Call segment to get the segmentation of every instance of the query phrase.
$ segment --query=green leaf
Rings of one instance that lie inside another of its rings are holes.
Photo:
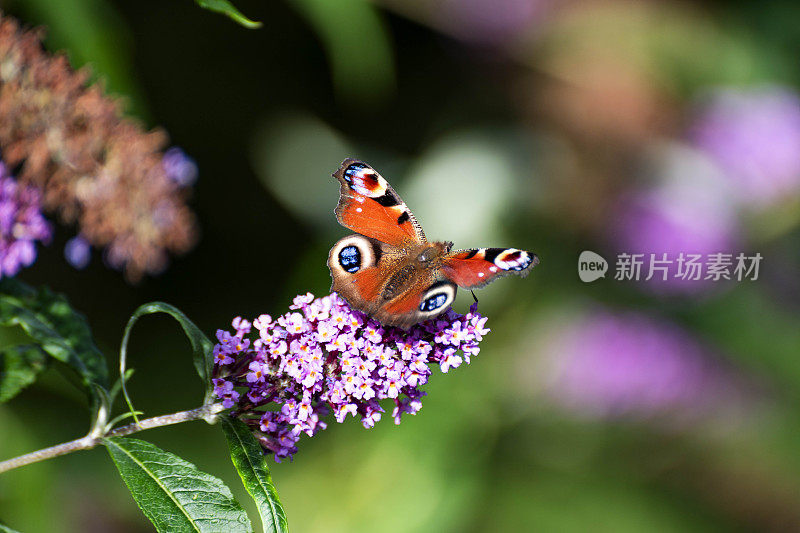
[[[14,279],[7,278],[0,280],[0,326],[20,326],[44,352],[74,369],[80,374],[86,387],[91,391],[91,383],[108,388],[108,372],[105,358],[95,345],[85,317],[71,308],[63,295],[54,294],[45,288],[35,290]]]
[[[192,464],[147,442],[129,438],[116,437],[103,440],[123,479],[139,507],[159,532],[252,532],[252,526],[245,512],[233,497],[228,487],[219,479],[198,469]]]
[[[132,327],[142,316],[157,313],[167,313],[178,321],[192,345],[194,365],[198,374],[206,387],[205,398],[207,404],[210,400],[213,389],[211,378],[213,363],[213,344],[192,321],[179,310],[173,306],[162,302],[152,302],[141,306],[135,310],[128,322],[125,329],[120,351],[120,376],[127,376],[126,364],[127,358],[127,348]],[[130,410],[134,410],[125,386],[124,378],[121,382],[123,395]]]
[[[21,390],[35,381],[39,373],[47,366],[47,355],[36,345],[27,344],[8,347],[0,351],[0,403],[6,402],[18,394]]]
[[[261,28],[262,22],[254,21],[246,17],[234,6],[227,0],[195,0],[198,6],[205,9],[228,16],[230,18],[241,25],[248,28],[252,29]]]
[[[283,533],[288,531],[286,516],[271,478],[268,465],[261,446],[247,425],[238,419],[224,415],[219,418],[228,443],[232,460],[241,478],[246,489],[257,505],[261,518],[264,533]]]

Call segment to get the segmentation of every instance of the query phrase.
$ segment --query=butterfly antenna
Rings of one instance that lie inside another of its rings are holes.
[[[470,290],[472,291],[470,291],[473,297],[475,303],[478,303],[478,300],[476,296],[475,295],[474,291]]]

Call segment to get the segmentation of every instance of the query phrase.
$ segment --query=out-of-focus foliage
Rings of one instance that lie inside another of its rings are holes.
[[[146,300],[167,300],[188,313],[208,335],[238,315],[279,314],[294,293],[326,293],[331,281],[324,262],[332,242],[346,234],[333,217],[339,187],[330,174],[348,155],[366,160],[391,182],[432,238],[456,240],[456,247],[513,246],[537,251],[542,261],[526,280],[505,279],[475,293],[494,330],[474,362],[443,381],[432,377],[423,409],[398,427],[383,423],[366,432],[357,423],[337,424],[307,441],[295,461],[273,466],[271,475],[294,531],[642,531],[795,530],[800,528],[800,254],[800,9],[790,0],[763,5],[745,2],[474,0],[236,2],[264,27],[249,32],[187,2],[70,0],[73,10],[35,1],[3,4],[27,23],[50,25],[50,47],[64,47],[75,62],[91,62],[112,88],[135,103],[135,113],[155,117],[196,160],[202,174],[194,202],[203,230],[199,246],[160,277],[133,289],[97,265],[83,272],[65,271],[60,256],[46,248],[24,277],[66,291],[76,308],[85,310],[105,353],[114,353],[127,316]],[[21,531],[148,531],[112,469],[88,453],[0,476],[0,516]],[[0,408],[1,458],[72,437],[85,416],[57,373],[46,368],[40,380]],[[131,341],[139,356],[133,394],[144,411],[181,409],[198,394],[184,339],[166,321],[144,321]],[[758,279],[662,283],[614,280],[617,254],[639,252],[762,254]],[[240,487],[216,429],[197,424],[180,431],[152,433],[155,442],[224,477],[226,485]],[[577,276],[577,258],[592,249],[610,262],[607,277],[583,284]],[[463,293],[454,307],[463,312],[473,298]],[[234,489],[236,500],[248,501],[243,489]],[[51,503],[32,513],[33,500]]]
[[[201,7],[208,10],[223,14],[245,27],[252,29],[260,28],[263,23],[251,20],[242,14],[232,3],[227,0],[196,0],[197,4]]]
[[[336,2],[325,0],[287,0],[305,17],[321,41],[329,61],[334,85],[345,101],[361,105],[386,101],[394,86],[394,65],[389,37],[380,13],[368,0],[340,0]]]
[[[353,149],[342,136],[318,119],[293,113],[288,113],[262,125],[255,137],[252,149],[252,159],[254,168],[262,182],[284,206],[299,215],[302,223],[313,225],[317,231],[331,231],[330,216],[331,212],[330,199],[331,172],[329,161],[342,159],[341,154],[350,153]],[[314,146],[314,150],[309,153],[308,146]]]
[[[93,384],[108,387],[108,372],[105,358],[95,345],[85,318],[70,307],[63,295],[56,295],[44,288],[35,290],[13,279],[7,279],[0,282],[0,325],[4,327],[18,327],[48,355],[65,364],[77,373],[89,393]]]

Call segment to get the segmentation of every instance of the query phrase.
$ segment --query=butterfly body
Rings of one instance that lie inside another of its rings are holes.
[[[499,276],[512,273],[524,275],[539,261],[535,254],[512,248],[488,248],[452,251],[452,242],[429,242],[410,210],[384,178],[363,162],[347,158],[334,176],[341,182],[340,199],[335,212],[340,224],[358,233],[339,240],[329,252],[328,263],[333,281],[332,288],[354,307],[377,319],[382,324],[405,328],[444,312],[454,300],[458,286],[470,289],[482,286]]]

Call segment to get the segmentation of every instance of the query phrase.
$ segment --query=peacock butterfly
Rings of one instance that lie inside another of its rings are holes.
[[[474,289],[483,286],[501,276],[511,274],[525,276],[539,262],[536,254],[514,248],[483,248],[451,251],[453,242],[429,242],[415,217],[387,181],[365,162],[347,158],[333,175],[340,183],[340,197],[335,213],[340,224],[358,233],[340,239],[329,252],[328,263],[333,281],[332,288],[352,306],[388,326],[397,326],[404,329],[446,311],[455,299],[457,288]]]

